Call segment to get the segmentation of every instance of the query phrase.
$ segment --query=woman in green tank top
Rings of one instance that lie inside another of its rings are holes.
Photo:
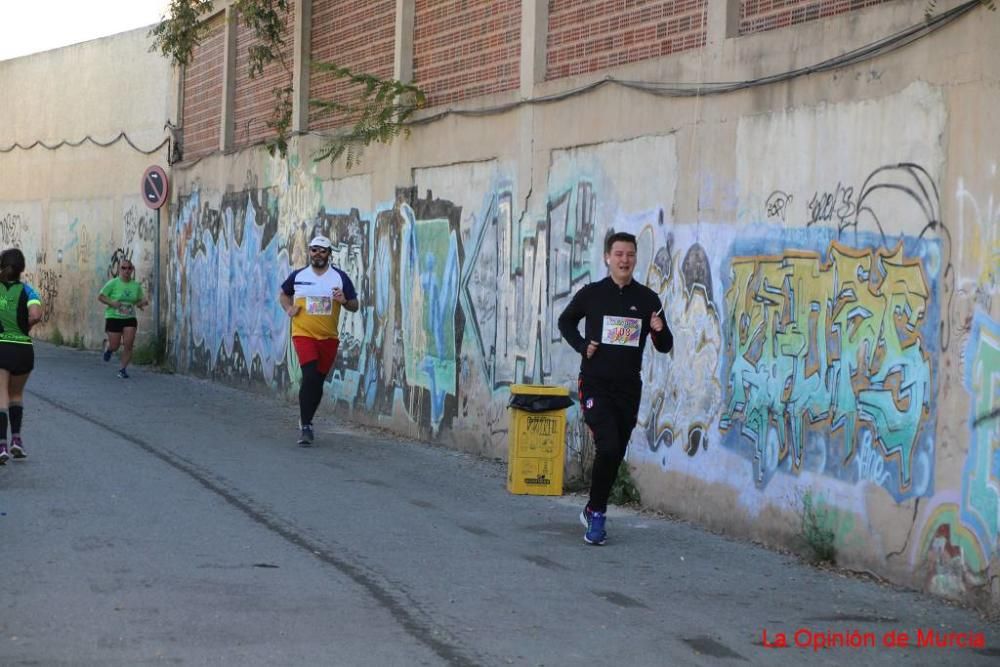
[[[113,278],[106,283],[98,296],[98,300],[106,306],[105,319],[106,344],[103,353],[104,362],[109,362],[113,354],[121,346],[119,378],[125,379],[129,378],[127,369],[132,355],[138,325],[135,308],[143,309],[148,303],[142,285],[135,278],[135,266],[131,260],[126,257],[119,267],[120,275]]]
[[[4,465],[9,458],[22,459],[27,456],[21,437],[24,389],[34,364],[34,352],[29,330],[42,319],[41,302],[33,287],[20,281],[25,267],[25,257],[17,247],[0,252],[0,465]],[[11,439],[8,447],[7,435],[9,425],[11,432]]]

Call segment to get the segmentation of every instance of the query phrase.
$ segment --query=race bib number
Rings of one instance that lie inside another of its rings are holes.
[[[306,297],[306,313],[313,315],[328,315],[332,314],[332,307],[333,301],[332,297]]]
[[[604,316],[601,343],[606,344],[639,347],[641,329],[641,320],[637,318],[609,316]]]
[[[122,304],[117,310],[118,314],[123,316],[127,316],[129,317],[134,316],[135,310],[134,305],[126,304]]]

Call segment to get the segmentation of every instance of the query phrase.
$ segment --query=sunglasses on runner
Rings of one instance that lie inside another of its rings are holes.
[[[309,248],[310,252],[314,253],[318,253],[320,252],[325,253],[329,253],[331,249],[315,246]]]
[[[134,270],[134,266],[122,266],[120,270],[124,272],[130,272]]]

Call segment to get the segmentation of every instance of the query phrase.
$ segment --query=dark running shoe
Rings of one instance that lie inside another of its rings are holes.
[[[26,453],[23,444],[19,435],[16,435],[12,437],[10,444],[10,455],[15,459],[22,459],[26,458]]]
[[[597,546],[602,545],[606,542],[606,536],[605,525],[606,517],[604,512],[592,511],[589,507],[585,507],[580,514],[580,521],[587,529],[584,537],[584,541],[589,544]]]
[[[10,457],[8,453],[6,441],[0,441],[0,465],[5,465]]]
[[[103,361],[105,362],[109,362],[112,356],[112,351],[109,349],[105,349],[102,355]]]
[[[125,368],[123,368],[118,371],[117,376],[118,378],[125,379],[129,379],[129,376],[130,377]]]
[[[298,440],[298,444],[305,447],[311,446],[314,439],[313,427],[310,425],[305,425],[301,427],[300,436]]]

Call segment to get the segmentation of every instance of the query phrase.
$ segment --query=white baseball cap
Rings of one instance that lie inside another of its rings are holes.
[[[319,235],[312,239],[309,243],[309,247],[319,247],[327,249],[331,249],[332,245],[331,241],[327,237]]]

